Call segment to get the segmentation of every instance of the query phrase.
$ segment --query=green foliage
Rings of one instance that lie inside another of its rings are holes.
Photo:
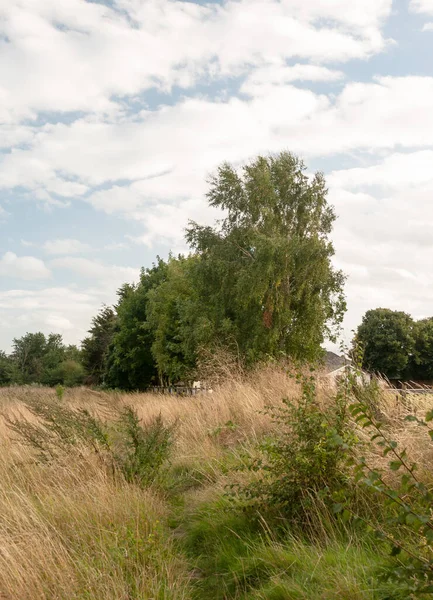
[[[379,448],[384,457],[390,457],[386,468],[381,469],[371,465],[367,456],[362,456],[356,461],[354,472],[356,482],[375,493],[381,500],[386,510],[382,523],[370,523],[379,539],[384,541],[390,548],[390,559],[386,566],[382,577],[397,584],[400,595],[388,598],[401,597],[408,598],[433,593],[433,520],[431,510],[433,499],[433,489],[421,481],[417,474],[418,466],[409,459],[406,449],[401,449],[397,441],[390,437],[383,422],[378,420],[371,408],[361,397],[351,405],[351,412],[357,423],[369,432],[371,443]],[[426,435],[433,440],[433,430],[427,426],[433,415],[431,411],[422,419],[410,414],[405,420],[415,422],[426,430]]]
[[[149,424],[142,425],[136,412],[132,407],[127,407],[122,411],[118,424],[123,435],[121,439],[126,441],[117,452],[117,461],[121,466],[122,471],[128,481],[135,481],[143,485],[148,485],[154,481],[162,466],[168,459],[172,449],[173,441],[174,426],[166,426],[163,421],[161,415],[156,416]]]
[[[298,519],[305,523],[312,500],[317,497],[329,502],[333,493],[346,485],[345,464],[347,454],[355,440],[349,426],[349,415],[347,397],[344,393],[339,394],[324,406],[319,405],[314,377],[298,377],[302,387],[302,395],[299,401],[283,400],[283,407],[270,407],[268,411],[272,418],[277,433],[262,443],[260,447],[262,458],[253,462],[250,468],[259,473],[259,478],[239,489],[242,495],[262,514],[269,509],[274,509],[292,521]]]
[[[79,363],[74,360],[69,359],[60,363],[57,368],[53,370],[51,381],[54,383],[56,381],[68,387],[71,387],[79,385],[83,383],[85,376],[85,370],[82,364]]]
[[[222,165],[215,176],[211,178],[208,199],[211,206],[223,209],[228,213],[218,228],[204,227],[192,222],[187,230],[187,240],[201,259],[195,265],[194,280],[197,292],[217,338],[235,346],[249,364],[269,356],[279,356],[283,353],[295,358],[314,360],[320,353],[320,347],[325,336],[332,337],[343,316],[345,305],[342,289],[344,281],[342,273],[333,269],[331,262],[334,250],[328,238],[335,216],[326,199],[327,192],[323,175],[319,172],[310,180],[305,174],[305,167],[302,161],[290,153],[284,152],[275,156],[259,157],[244,167],[240,174],[229,164]]]
[[[0,351],[0,386],[8,385],[13,383],[17,380],[15,369],[15,365],[11,358],[6,355],[3,351]]]
[[[433,380],[433,317],[416,322],[414,327],[415,337],[415,345],[412,372],[412,377],[416,379]]]
[[[38,333],[28,333],[21,338],[15,338],[13,341],[13,350],[11,356],[16,366],[19,378],[18,383],[25,383],[40,382],[44,372],[44,357],[47,353],[47,341],[44,334],[40,332]],[[51,355],[45,363],[49,368]],[[50,349],[51,354],[54,352],[54,343]]]
[[[362,323],[358,328],[355,342],[363,347],[363,367],[372,372],[378,373],[392,379],[403,378],[410,373],[411,358],[415,346],[414,323],[410,315],[403,312],[381,308],[367,311],[363,318]]]
[[[156,264],[150,269],[142,269],[139,285],[125,285],[118,291],[119,299],[117,307],[117,319],[113,338],[108,353],[106,367],[105,382],[108,386],[130,390],[140,390],[156,383],[158,374],[156,360],[152,352],[155,336],[148,319],[149,305],[149,292],[163,283],[166,279],[168,264],[158,257]]]
[[[55,389],[57,398],[60,400],[62,400],[64,396],[64,392],[65,390],[63,386],[59,384],[60,385],[57,385]]]
[[[196,335],[199,331],[195,318],[199,309],[196,295],[193,268],[197,261],[197,257],[187,257],[180,256],[176,258],[171,257],[166,267],[166,279],[160,285],[149,291],[148,320],[154,336],[152,350],[161,380],[167,378],[170,383],[192,377],[195,368],[198,345]],[[200,333],[205,334],[204,330],[200,328]]]
[[[14,339],[12,355],[7,357],[3,352],[0,356],[0,385],[9,384],[32,384],[36,383],[53,386],[59,384],[70,386],[82,383],[84,376],[84,370],[80,363],[81,357],[80,351],[74,346],[65,347],[61,335],[51,333],[46,337],[42,332],[28,333],[21,337]]]
[[[97,385],[103,382],[103,379],[106,368],[106,363],[109,347],[112,341],[116,319],[116,314],[113,308],[108,306],[103,306],[97,316],[92,319],[92,326],[89,331],[90,335],[83,340],[82,345],[82,362],[89,377],[90,383]]]
[[[115,325],[110,329],[109,344],[98,342],[101,322],[111,321],[112,315],[101,315],[98,322],[94,321],[90,337],[83,342],[84,364],[95,382],[126,389],[143,389],[159,378],[160,383],[194,379],[198,362],[203,351],[222,346],[242,363],[252,365],[259,361],[284,356],[315,361],[322,352],[321,345],[325,337],[332,338],[341,322],[345,307],[343,292],[344,276],[333,268],[331,262],[334,250],[329,238],[335,216],[326,199],[327,192],[323,175],[318,172],[312,179],[306,176],[304,163],[292,154],[284,152],[275,156],[258,157],[239,172],[225,163],[212,178],[207,196],[210,205],[225,210],[227,215],[216,229],[190,223],[186,237],[193,251],[191,256],[170,257],[167,262],[160,260],[150,270],[143,270],[139,285],[121,287]]]

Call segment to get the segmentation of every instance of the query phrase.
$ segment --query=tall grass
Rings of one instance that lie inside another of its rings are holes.
[[[128,406],[136,412],[144,428],[159,419],[168,427],[176,424],[173,452],[162,479],[135,478],[112,468],[89,444],[82,443],[72,454],[65,452],[45,463],[38,460],[36,451],[30,447],[0,418],[0,598],[15,600],[116,600],[218,598],[285,599],[374,599],[398,594],[375,584],[373,573],[382,558],[369,536],[359,536],[353,530],[336,527],[324,509],[317,507],[316,539],[298,532],[277,537],[265,516],[258,515],[258,527],[226,497],[228,484],[247,482],[254,475],[241,469],[242,465],[257,453],[257,442],[274,433],[274,425],[265,407],[279,405],[283,397],[296,398],[301,390],[281,369],[263,369],[247,379],[240,374],[208,393],[189,398],[143,394],[109,393],[83,389],[66,389],[61,399],[53,389],[31,388],[0,388],[0,410],[8,419],[22,416],[37,423],[39,419],[25,407],[27,400],[57,402],[74,409],[84,408],[108,424]],[[404,421],[409,411],[423,413],[433,399],[416,395],[405,406],[394,395],[383,392],[379,409],[391,432],[419,465],[426,482],[430,477],[433,449],[423,438],[421,429]],[[325,406],[330,394],[323,388],[318,397]],[[373,458],[379,463],[383,460],[379,452]]]

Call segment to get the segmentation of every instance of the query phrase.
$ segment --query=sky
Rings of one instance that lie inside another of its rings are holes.
[[[347,274],[346,339],[369,308],[387,307],[408,312],[418,319],[433,315],[433,0],[224,0],[211,2],[163,0],[0,0],[0,349],[10,351],[12,339],[33,331],[61,333],[67,343],[77,343],[85,336],[91,320],[103,303],[114,303],[119,285],[137,280],[140,267],[150,267],[156,256],[187,250],[182,235],[189,219],[210,224],[219,215],[206,205],[206,179],[223,160],[238,166],[257,155],[289,150],[303,157],[309,172],[325,171],[330,199],[338,216],[334,229],[335,265]]]

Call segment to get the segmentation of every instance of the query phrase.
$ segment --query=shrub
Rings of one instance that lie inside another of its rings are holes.
[[[154,481],[163,464],[169,458],[173,442],[174,426],[166,426],[160,414],[146,425],[142,425],[136,411],[130,407],[125,407],[120,416],[119,423],[122,433],[123,431],[121,446],[116,454],[116,459],[123,473],[128,481],[136,481],[143,485],[149,484]]]
[[[346,454],[354,440],[349,424],[348,400],[346,394],[338,393],[324,408],[319,405],[314,377],[298,376],[298,381],[302,387],[301,400],[294,402],[284,398],[282,407],[271,407],[267,409],[279,433],[267,439],[260,446],[261,458],[250,464],[250,469],[258,473],[258,479],[239,489],[241,495],[262,512],[267,510],[271,507],[287,517],[303,519],[312,499],[316,494],[329,499],[333,491],[340,489],[346,480],[344,470]]]
[[[85,371],[83,366],[78,362],[74,360],[66,360],[61,363],[56,370],[55,375],[59,382],[63,384],[68,387],[71,387],[79,385],[83,383],[85,375]]]
[[[29,419],[23,416],[13,418],[5,416],[7,425],[28,445],[36,449],[40,460],[47,463],[61,454],[68,456],[74,452],[80,452],[83,446],[89,446],[103,458],[104,462],[119,470],[127,481],[147,485],[154,481],[172,450],[174,426],[166,426],[160,414],[146,425],[142,425],[136,411],[131,407],[126,406],[118,413],[113,415],[113,422],[107,423],[83,408],[72,408],[62,403],[36,398],[25,401],[26,407],[36,419]]]
[[[384,508],[382,523],[370,521],[369,525],[375,532],[376,536],[390,547],[390,559],[383,567],[382,578],[397,585],[400,593],[389,598],[411,598],[433,593],[433,520],[432,516],[433,494],[432,486],[423,482],[418,474],[418,465],[411,461],[405,449],[401,449],[397,441],[393,439],[383,420],[378,419],[375,409],[380,395],[379,389],[374,383],[361,388],[353,386],[355,399],[350,408],[355,421],[369,433],[370,445],[378,447],[384,457],[391,457],[382,469],[371,464],[371,453],[366,453],[354,460],[354,477],[358,485],[374,493]],[[429,439],[433,441],[433,430],[429,426],[429,422],[433,420],[433,410],[420,419],[414,415],[407,415],[406,421],[415,423],[424,428]],[[338,504],[338,511],[344,509],[351,512],[347,505]],[[354,514],[355,519],[360,519],[359,515]]]

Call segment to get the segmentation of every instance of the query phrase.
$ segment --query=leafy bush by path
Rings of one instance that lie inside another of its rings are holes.
[[[347,483],[347,477],[344,470],[347,453],[354,442],[354,437],[349,424],[348,398],[343,392],[330,399],[325,406],[319,405],[315,377],[298,377],[302,390],[301,398],[296,401],[284,398],[282,406],[271,406],[266,410],[273,420],[275,433],[264,440],[259,446],[263,457],[251,462],[250,470],[258,473],[258,477],[250,483],[238,488],[241,497],[245,498],[253,509],[263,513],[273,509],[287,518],[305,520],[312,499],[317,495],[330,500],[333,492]]]
[[[374,407],[380,405],[380,389],[373,383],[361,387],[352,381],[354,400],[350,408],[353,417],[358,425],[368,432],[371,444],[361,456],[356,456],[352,462],[354,466],[354,479],[358,485],[374,493],[377,501],[382,508],[383,522],[367,521],[368,525],[375,531],[377,537],[390,547],[390,558],[384,566],[381,578],[395,583],[401,595],[389,596],[389,598],[407,598],[422,597],[433,594],[433,485],[431,478],[425,482],[420,474],[418,464],[412,460],[405,448],[401,448],[384,421],[378,418]],[[406,427],[413,422],[425,429],[426,440],[433,441],[433,430],[428,425],[433,419],[433,410],[429,410],[423,419],[409,413],[406,417]],[[352,510],[347,500],[337,504],[337,512],[344,510],[358,520],[363,519]],[[379,450],[383,458],[382,465],[374,464],[374,450]]]

